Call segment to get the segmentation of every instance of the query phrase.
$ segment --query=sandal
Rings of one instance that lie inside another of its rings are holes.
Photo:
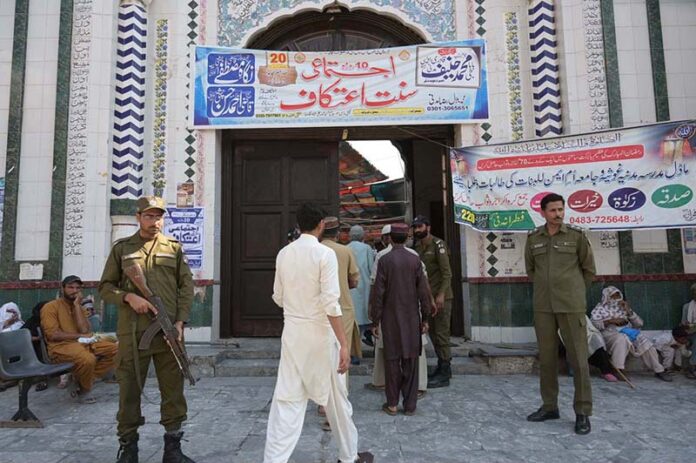
[[[40,392],[45,390],[49,387],[48,386],[46,381],[42,381],[38,383],[37,383],[35,387],[35,391],[38,392]]]
[[[68,386],[69,382],[70,379],[68,374],[63,374],[65,375],[60,375],[60,380],[58,386],[57,384],[57,388],[61,389],[65,389]]]
[[[391,416],[396,416],[397,414],[397,410],[394,410],[389,407],[388,403],[385,402],[382,406],[382,411]]]
[[[324,421],[321,425],[321,429],[326,432],[331,432],[331,427],[329,422],[328,421]]]

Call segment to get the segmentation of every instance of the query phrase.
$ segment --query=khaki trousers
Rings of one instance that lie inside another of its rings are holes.
[[[56,344],[49,347],[49,355],[53,362],[59,363],[64,362],[70,362],[74,363],[72,373],[75,380],[79,385],[81,390],[86,392],[91,390],[94,380],[101,377],[115,366],[115,359],[118,349],[118,344],[110,341],[100,341],[90,344],[83,344],[76,342]]]
[[[560,341],[557,333],[559,329],[565,345],[568,360],[574,371],[574,409],[576,414],[592,415],[592,398],[589,371],[585,313],[555,313],[534,311],[534,325],[538,344],[540,367],[540,390],[543,403],[542,408],[547,411],[558,410],[558,350]]]
[[[443,310],[435,316],[431,318],[429,333],[438,359],[449,362],[451,359],[450,338],[451,324],[452,299],[446,299],[444,305]]]

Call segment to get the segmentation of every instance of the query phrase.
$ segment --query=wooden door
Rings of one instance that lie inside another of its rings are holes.
[[[338,142],[275,141],[234,141],[233,184],[222,188],[232,187],[232,236],[224,238],[232,240],[225,248],[231,250],[231,294],[229,300],[232,314],[230,331],[233,336],[279,336],[282,330],[282,310],[271,300],[276,254],[286,243],[287,231],[295,225],[295,211],[299,204],[309,201],[323,205],[329,213],[336,214],[338,209]]]

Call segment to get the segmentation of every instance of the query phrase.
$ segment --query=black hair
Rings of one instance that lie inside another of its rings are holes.
[[[308,232],[314,230],[326,216],[326,211],[318,205],[314,203],[302,203],[297,210],[296,215],[298,226],[301,232]]]
[[[679,338],[688,337],[689,335],[685,327],[681,326],[676,326],[676,327],[672,329],[672,335],[674,339]]]
[[[339,232],[340,231],[338,227],[334,228],[328,229],[324,229],[323,234],[323,236],[329,238],[333,238],[337,236]]]
[[[550,193],[548,194],[542,198],[541,203],[541,210],[545,210],[548,203],[560,201],[565,205],[565,201],[563,197],[561,195],[554,193]]]
[[[390,234],[392,242],[396,244],[404,244],[408,238],[408,234],[406,233],[392,233]]]

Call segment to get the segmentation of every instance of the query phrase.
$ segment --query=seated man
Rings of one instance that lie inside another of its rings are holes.
[[[75,364],[72,373],[78,388],[71,394],[83,403],[94,403],[95,399],[91,394],[92,386],[95,379],[102,376],[114,367],[114,358],[118,350],[117,343],[105,341],[97,341],[91,332],[91,328],[81,304],[83,283],[79,277],[72,275],[65,278],[62,283],[62,297],[47,303],[40,311],[41,326],[47,341],[49,355],[54,362],[71,362]]]
[[[650,340],[640,332],[644,321],[634,312],[623,298],[622,292],[613,286],[607,286],[602,292],[602,302],[598,303],[591,313],[591,319],[594,325],[600,330],[607,346],[607,350],[611,356],[613,365],[619,370],[623,370],[625,366],[625,361],[629,353],[641,358],[645,365],[654,371],[656,377],[664,381],[671,382],[672,378],[666,372],[659,360],[658,353]]]
[[[688,332],[691,345],[692,354],[686,366],[686,377],[690,379],[696,379],[696,283],[690,287],[691,300],[685,304],[684,304],[682,312],[682,325]]]
[[[0,332],[13,331],[22,328],[24,322],[23,322],[19,308],[14,302],[8,302],[0,307]]]
[[[602,378],[609,382],[616,382],[619,380],[614,376],[614,372],[608,352],[606,350],[606,345],[600,332],[593,324],[586,315],[586,326],[588,349],[588,363],[600,370]],[[559,329],[558,334],[565,352],[565,345]],[[569,373],[572,377],[574,373],[568,362]]]
[[[691,357],[691,353],[687,348],[689,341],[689,335],[686,329],[682,326],[677,326],[671,332],[663,333],[653,339],[653,343],[661,358],[663,367],[667,370],[682,368],[682,357]]]
[[[99,314],[95,312],[94,303],[94,297],[91,295],[85,297],[82,303],[83,308],[87,319],[90,325],[92,332],[101,332],[101,319]]]

